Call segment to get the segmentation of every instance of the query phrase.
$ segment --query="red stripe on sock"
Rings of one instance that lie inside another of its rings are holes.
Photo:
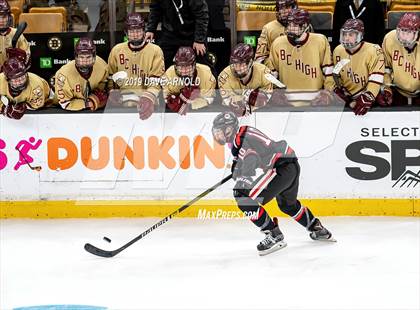
[[[300,214],[294,219],[297,221],[299,221],[303,215],[305,212],[306,214],[306,207],[302,207]]]
[[[259,207],[259,211],[258,216],[256,219],[252,218],[251,217],[251,221],[253,221],[253,222],[261,218],[262,215],[264,214],[265,210],[263,207]]]

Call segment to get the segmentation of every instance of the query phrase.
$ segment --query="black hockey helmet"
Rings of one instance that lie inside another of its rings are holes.
[[[221,113],[217,115],[213,122],[212,133],[214,138],[219,144],[223,145],[227,143],[232,143],[239,126],[239,122],[238,119],[234,113],[230,111],[226,111]]]

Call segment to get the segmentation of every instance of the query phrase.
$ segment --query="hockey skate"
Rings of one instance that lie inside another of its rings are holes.
[[[310,227],[308,230],[310,231],[310,238],[316,241],[325,241],[336,242],[336,241],[332,236],[331,232],[330,232],[324,227],[323,226],[317,217],[314,222]]]
[[[262,256],[269,254],[287,246],[287,244],[284,240],[283,241],[284,237],[278,226],[276,217],[275,219],[274,217],[274,223],[276,224],[275,228],[270,231],[270,230],[263,231],[266,235],[266,236],[257,246],[258,252],[259,250],[259,255]]]

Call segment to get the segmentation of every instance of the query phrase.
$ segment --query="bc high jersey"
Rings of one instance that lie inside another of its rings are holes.
[[[109,73],[111,75],[120,71],[125,71],[127,74],[127,78],[122,83],[119,89],[135,91],[139,90],[152,92],[156,97],[161,89],[155,79],[149,79],[156,77],[161,77],[165,72],[163,52],[159,46],[151,43],[146,43],[143,48],[137,51],[133,50],[129,47],[128,42],[124,42],[116,45],[111,51],[108,59]]]
[[[268,60],[269,55],[271,46],[275,39],[285,34],[285,27],[281,23],[276,20],[274,20],[264,25],[264,26],[259,37],[255,55],[255,60],[261,62],[265,64]]]
[[[10,101],[14,103],[18,103],[25,102],[28,109],[35,110],[43,107],[50,94],[50,88],[48,84],[45,80],[33,73],[28,73],[28,84],[26,88],[16,97],[14,97],[10,94],[7,80],[5,75],[2,72],[0,75],[0,94],[6,96]],[[0,111],[1,109],[2,103],[0,100]]]
[[[176,74],[174,65],[171,66],[166,72],[161,81],[165,99],[169,95],[179,95],[183,87],[194,86],[198,86],[200,92],[200,96],[192,101],[191,108],[194,109],[198,109],[206,106],[212,103],[215,95],[216,80],[208,66],[201,64],[196,64],[196,77],[190,80],[188,79],[182,79]]]
[[[409,52],[400,44],[397,38],[396,30],[393,30],[385,36],[382,47],[385,55],[386,66],[385,73],[385,84],[388,85],[395,84],[396,89],[403,95],[407,97],[414,97],[419,96],[420,84],[420,54],[419,41],[413,50],[414,51]]]
[[[340,74],[341,80],[343,85],[352,96],[355,97],[364,91],[369,91],[376,97],[379,92],[384,79],[385,62],[382,50],[378,45],[366,42],[362,42],[358,50],[350,54],[342,45],[337,46],[334,51],[333,56],[334,64],[338,63],[341,59],[348,59],[351,61],[341,70]]]
[[[316,96],[319,90],[323,89],[332,90],[334,86],[332,75],[332,71],[333,67],[330,46],[326,37],[322,34],[308,33],[307,38],[297,46],[290,41],[287,36],[282,36],[276,39],[271,48],[269,59],[267,64],[270,69],[278,72],[280,81],[286,85],[287,89],[286,94],[290,101],[297,101],[296,105],[304,105],[300,102],[311,100]]]
[[[230,66],[228,66],[219,74],[218,78],[218,82],[220,90],[221,95],[223,100],[223,104],[229,106],[231,102],[241,101],[243,97],[244,92],[248,90],[253,90],[257,89],[261,90],[270,95],[273,89],[273,85],[263,76],[267,73],[270,73],[270,71],[265,65],[258,63],[254,63],[251,70],[252,70],[251,77],[247,84],[243,84],[241,80],[233,75]]]
[[[92,73],[88,80],[84,79],[76,69],[75,60],[72,61],[61,67],[57,72],[55,76],[55,88],[59,103],[63,109],[75,111],[86,109],[86,103],[91,92],[96,89],[105,89],[108,76],[108,68],[106,62],[98,56],[96,56],[96,60],[94,65]]]

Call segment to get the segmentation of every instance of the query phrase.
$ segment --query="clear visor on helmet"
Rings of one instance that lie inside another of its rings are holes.
[[[195,70],[195,65],[193,64],[189,65],[175,65],[176,74],[181,77],[193,77]]]
[[[295,40],[300,38],[308,29],[309,28],[308,25],[302,25],[296,24],[293,22],[289,22],[291,23],[287,24],[286,31],[287,36]]]
[[[343,46],[344,48],[348,49],[352,49],[356,47],[362,40],[363,39],[362,34],[361,32],[356,30],[350,29],[341,29],[340,32],[340,42]]]
[[[10,15],[6,14],[0,13],[0,29],[4,29],[9,27]]]
[[[405,47],[409,48],[413,47],[418,37],[418,31],[416,31],[408,29],[401,28],[397,28],[397,38],[400,43]]]
[[[90,54],[81,54],[77,55],[76,60],[76,66],[83,69],[85,68],[89,69],[89,68],[93,67],[93,66],[95,62],[95,58],[92,54],[88,53]]]
[[[142,28],[131,28],[127,30],[127,34],[128,40],[130,43],[136,46],[142,44],[144,39],[145,33],[144,29]]]
[[[250,71],[252,64],[252,60],[248,62],[250,63],[243,62],[239,63],[233,63],[230,65],[233,75],[238,78],[244,78]]]
[[[223,145],[227,143],[225,133],[222,128],[217,128],[213,127],[212,130],[212,134],[215,141],[221,145]]]
[[[27,84],[27,75],[26,73],[16,78],[13,78],[8,81],[9,84],[12,89],[17,91],[21,91],[25,89]]]

